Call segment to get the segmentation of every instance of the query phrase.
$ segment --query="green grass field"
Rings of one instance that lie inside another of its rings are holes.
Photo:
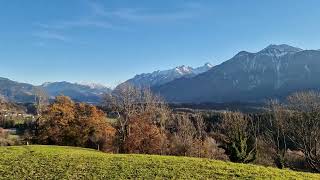
[[[286,170],[281,170],[252,165],[237,164],[203,159],[179,157],[139,155],[119,155],[107,154],[92,150],[78,148],[49,146],[21,146],[19,147],[0,147],[0,179],[320,179],[320,175],[306,173],[302,173]]]

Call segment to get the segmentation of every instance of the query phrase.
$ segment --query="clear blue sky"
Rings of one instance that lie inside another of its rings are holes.
[[[118,83],[142,72],[151,72],[158,69],[166,69],[181,65],[199,66],[207,62],[218,64],[230,58],[239,51],[245,50],[254,52],[270,44],[279,44],[284,43],[308,49],[320,49],[320,0],[192,0],[102,0],[98,1],[88,0],[1,0],[0,5],[0,76],[10,78],[14,80],[36,84],[48,81],[95,82],[113,86]]]

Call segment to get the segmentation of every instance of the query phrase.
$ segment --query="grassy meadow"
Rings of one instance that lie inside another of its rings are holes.
[[[146,155],[130,155],[108,154],[93,150],[70,147],[46,146],[14,146],[10,147],[0,147],[0,179],[272,179],[320,179],[320,175],[308,173],[296,172],[288,170],[282,170],[253,165],[238,164],[226,162],[204,159],[181,157],[160,156]]]

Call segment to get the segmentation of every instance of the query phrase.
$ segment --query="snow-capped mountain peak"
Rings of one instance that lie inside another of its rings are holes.
[[[45,83],[40,86],[41,87],[47,92],[49,96],[53,98],[53,97],[61,95],[65,95],[70,97],[74,100],[78,101],[94,103],[101,101],[101,95],[102,95],[111,91],[112,90],[102,85],[93,83],[73,83],[65,81],[61,81],[63,82],[49,82]]]
[[[193,69],[192,67],[187,66],[183,65],[183,66],[176,67],[174,70],[180,74],[183,75],[192,73]]]
[[[202,67],[193,68],[189,66],[184,65],[176,67],[172,69],[160,71],[155,71],[151,73],[145,73],[138,75],[137,75],[133,78],[125,82],[139,87],[149,87],[161,85],[182,77],[192,77],[205,72],[212,68],[213,66],[209,63],[205,63]]]
[[[209,63],[205,63],[203,66],[196,68],[193,70],[194,74],[200,74],[205,72],[209,70],[213,67],[213,65]]]
[[[41,85],[41,86],[46,87],[50,85],[52,83],[50,82],[46,82]]]
[[[302,51],[302,49],[295,47],[284,44],[277,45],[273,44],[272,44],[268,46],[263,50],[274,50],[274,49],[278,50],[282,52],[297,52]]]
[[[289,54],[295,53],[301,51],[302,51],[302,49],[291,46],[285,44],[277,45],[271,44],[259,52],[258,53],[259,55],[263,55],[279,57]]]
[[[204,64],[204,67],[211,68],[214,66],[210,63],[208,62]]]
[[[97,83],[87,82],[82,82],[78,84],[81,85],[87,86],[92,89],[102,89],[107,88],[105,85]]]

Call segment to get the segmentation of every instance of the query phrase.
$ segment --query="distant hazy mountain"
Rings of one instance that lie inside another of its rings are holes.
[[[286,96],[291,92],[309,89],[320,89],[320,51],[316,50],[304,50],[286,45],[271,45],[256,53],[252,53],[243,51],[239,53],[229,60],[217,66],[206,72],[191,78],[180,78],[153,88],[154,91],[165,97],[168,101],[175,102],[214,102],[251,101],[262,101],[269,98]]]
[[[101,96],[106,93],[111,92],[111,89],[99,84],[89,84],[91,83],[82,84],[66,82],[65,81],[63,82],[44,83],[41,87],[46,90],[50,97],[52,98],[59,95],[65,95],[71,97],[73,100],[83,102],[93,103],[97,103],[101,101]]]
[[[34,102],[35,93],[35,89],[40,88],[44,89],[51,98],[55,98],[53,97],[60,95],[65,95],[71,97],[74,101],[93,103],[97,103],[101,102],[101,96],[105,93],[112,91],[108,88],[98,84],[77,84],[75,83],[63,82],[45,83],[40,86],[36,86],[29,84],[16,82],[5,78],[0,78],[0,96],[9,101],[15,102],[24,103]]]
[[[1,78],[0,76],[0,96],[4,98],[9,101],[20,102],[33,102],[34,100],[34,86],[29,84],[16,82],[8,79],[6,78]]]
[[[199,74],[203,73],[207,71],[213,67],[210,63],[206,63],[205,65],[197,68],[193,68],[188,66],[180,66],[172,69],[161,71],[155,71],[151,73],[146,73],[137,75],[133,78],[126,81],[125,84],[130,84],[139,87],[147,87],[158,86],[169,82],[179,78],[186,77],[193,77]]]

